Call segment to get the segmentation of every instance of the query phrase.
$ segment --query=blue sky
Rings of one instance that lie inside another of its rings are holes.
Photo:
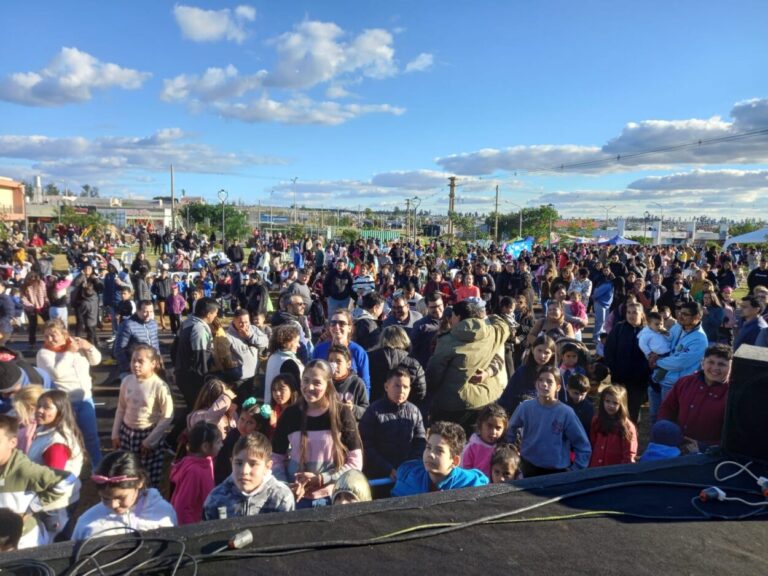
[[[613,216],[641,214],[660,201],[667,216],[761,216],[768,203],[768,134],[742,135],[768,128],[768,4],[762,1],[526,2],[522,1],[172,2],[145,0],[99,2],[26,0],[0,3],[0,17],[6,32],[0,39],[0,175],[28,180],[40,173],[44,181],[75,189],[86,183],[99,186],[103,195],[147,197],[169,193],[168,164],[176,166],[176,188],[212,199],[224,187],[232,199],[289,205],[295,191],[299,204],[314,206],[391,208],[416,195],[427,210],[446,212],[448,176],[457,175],[461,210],[491,211],[494,186],[499,185],[503,200],[523,205],[552,202],[566,216],[603,217],[608,206]],[[572,164],[664,147],[723,138],[724,142],[580,168]]]

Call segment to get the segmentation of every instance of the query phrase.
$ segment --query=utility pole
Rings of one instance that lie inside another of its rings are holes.
[[[406,198],[406,237],[407,239],[410,235],[410,228],[409,224],[410,212],[410,198]]]
[[[454,234],[454,228],[450,216],[454,213],[455,209],[455,197],[456,177],[452,176],[449,179],[449,202],[448,213],[449,217],[448,226],[448,235],[453,236]]]
[[[292,183],[293,194],[294,214],[293,213],[294,219],[294,224],[297,224],[298,222],[297,208],[296,201],[296,190],[295,185],[298,178],[299,177],[295,177],[291,179]]]
[[[496,185],[495,193],[495,217],[494,236],[496,244],[498,245],[499,239],[498,227],[499,221],[499,210],[498,206],[499,202],[499,187],[500,186]]]

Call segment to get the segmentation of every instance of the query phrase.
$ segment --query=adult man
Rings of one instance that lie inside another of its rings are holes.
[[[497,400],[502,393],[505,383],[500,376],[504,363],[499,353],[508,337],[510,329],[506,321],[498,316],[489,316],[487,320],[482,319],[483,307],[467,300],[458,303],[453,307],[454,314],[451,320],[451,331],[437,340],[437,344],[426,370],[427,389],[434,394],[431,410],[432,421],[447,420],[461,424],[467,430],[471,430],[481,408]]]
[[[673,386],[662,403],[658,415],[659,420],[669,420],[677,423],[685,436],[697,441],[701,445],[719,445],[724,422],[729,380],[733,353],[728,345],[716,344],[706,349],[701,365],[701,370],[693,374],[680,378]]]
[[[747,344],[754,345],[761,330],[766,329],[768,325],[761,315],[762,307],[759,299],[755,296],[747,296],[742,298],[740,303],[741,315],[738,332],[733,343],[733,351],[737,350],[741,344]]]
[[[353,278],[347,267],[347,260],[344,258],[339,258],[335,263],[334,267],[330,269],[323,283],[323,292],[327,299],[327,311],[328,317],[333,316],[334,311],[339,308],[345,309],[349,309],[351,300],[354,294],[352,288]]]
[[[382,324],[382,328],[392,325],[396,325],[402,327],[406,332],[410,338],[412,334],[412,327],[415,322],[423,317],[419,312],[413,311],[409,307],[407,299],[401,294],[394,297],[392,301],[391,311]]]
[[[756,286],[764,286],[768,287],[768,261],[765,257],[761,257],[758,268],[753,269],[748,275],[747,282],[750,294],[753,292]]]
[[[293,295],[295,294],[301,296],[305,305],[305,310],[308,310],[312,302],[311,291],[308,285],[309,276],[310,276],[308,268],[299,268],[296,280],[291,283],[287,288],[285,292],[287,294]]]
[[[384,308],[385,301],[383,297],[376,292],[372,292],[362,297],[362,312],[354,323],[355,328],[353,341],[362,346],[367,352],[378,345],[381,328],[379,320]]]
[[[143,343],[151,346],[159,352],[158,326],[154,318],[154,308],[151,300],[142,300],[139,304],[135,313],[119,325],[114,345],[114,356],[118,365],[118,370],[121,378],[125,376],[131,372],[130,365],[133,348],[138,344]]]
[[[237,265],[241,264],[244,259],[244,251],[238,240],[236,239],[231,241],[229,246],[226,251],[226,254],[230,261]]]
[[[701,306],[695,302],[689,302],[682,304],[678,314],[678,322],[670,331],[670,354],[665,357],[659,357],[653,353],[648,356],[650,368],[660,368],[667,371],[663,379],[660,383],[660,390],[649,387],[649,401],[651,422],[655,421],[659,406],[677,380],[694,372],[698,369],[708,345],[708,339],[701,325],[702,313]]]
[[[310,329],[306,314],[307,308],[303,299],[300,294],[291,294],[285,293],[280,300],[280,309],[274,313],[271,322],[272,327],[276,327],[282,324],[291,323],[295,323],[300,330],[300,345],[297,355],[302,362],[306,363],[312,356],[313,349],[311,329]]]
[[[175,376],[177,386],[182,393],[188,408],[191,410],[209,369],[209,363],[212,353],[212,345],[213,339],[210,326],[219,313],[219,304],[212,298],[204,297],[196,302],[194,313],[183,323],[179,332],[175,355]]]
[[[269,344],[269,338],[261,329],[250,324],[250,319],[248,310],[241,308],[235,311],[235,315],[226,332],[226,336],[229,341],[232,358],[238,368],[236,382],[236,386],[239,404],[252,395],[253,385],[253,380],[257,370],[260,351],[266,349]]]
[[[426,294],[425,298],[427,314],[413,324],[411,332],[411,355],[426,369],[429,359],[434,351],[440,324],[445,309],[443,297],[441,292],[436,291]]]

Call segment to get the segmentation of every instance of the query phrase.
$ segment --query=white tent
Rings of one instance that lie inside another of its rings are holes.
[[[737,236],[729,238],[727,240],[724,244],[724,248],[726,248],[730,245],[735,243],[742,244],[759,244],[768,243],[768,228],[762,228],[762,229],[753,231]]]

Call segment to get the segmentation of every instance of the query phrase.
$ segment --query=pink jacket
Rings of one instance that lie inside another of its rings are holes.
[[[208,495],[215,486],[213,466],[213,461],[210,456],[202,457],[189,455],[174,463],[171,468],[170,479],[175,485],[174,491],[170,501],[177,515],[178,525],[182,525],[201,522],[203,513],[203,505]]]
[[[470,438],[462,453],[460,466],[465,469],[477,469],[483,472],[489,478],[491,478],[491,460],[495,445],[485,443],[476,432]]]

